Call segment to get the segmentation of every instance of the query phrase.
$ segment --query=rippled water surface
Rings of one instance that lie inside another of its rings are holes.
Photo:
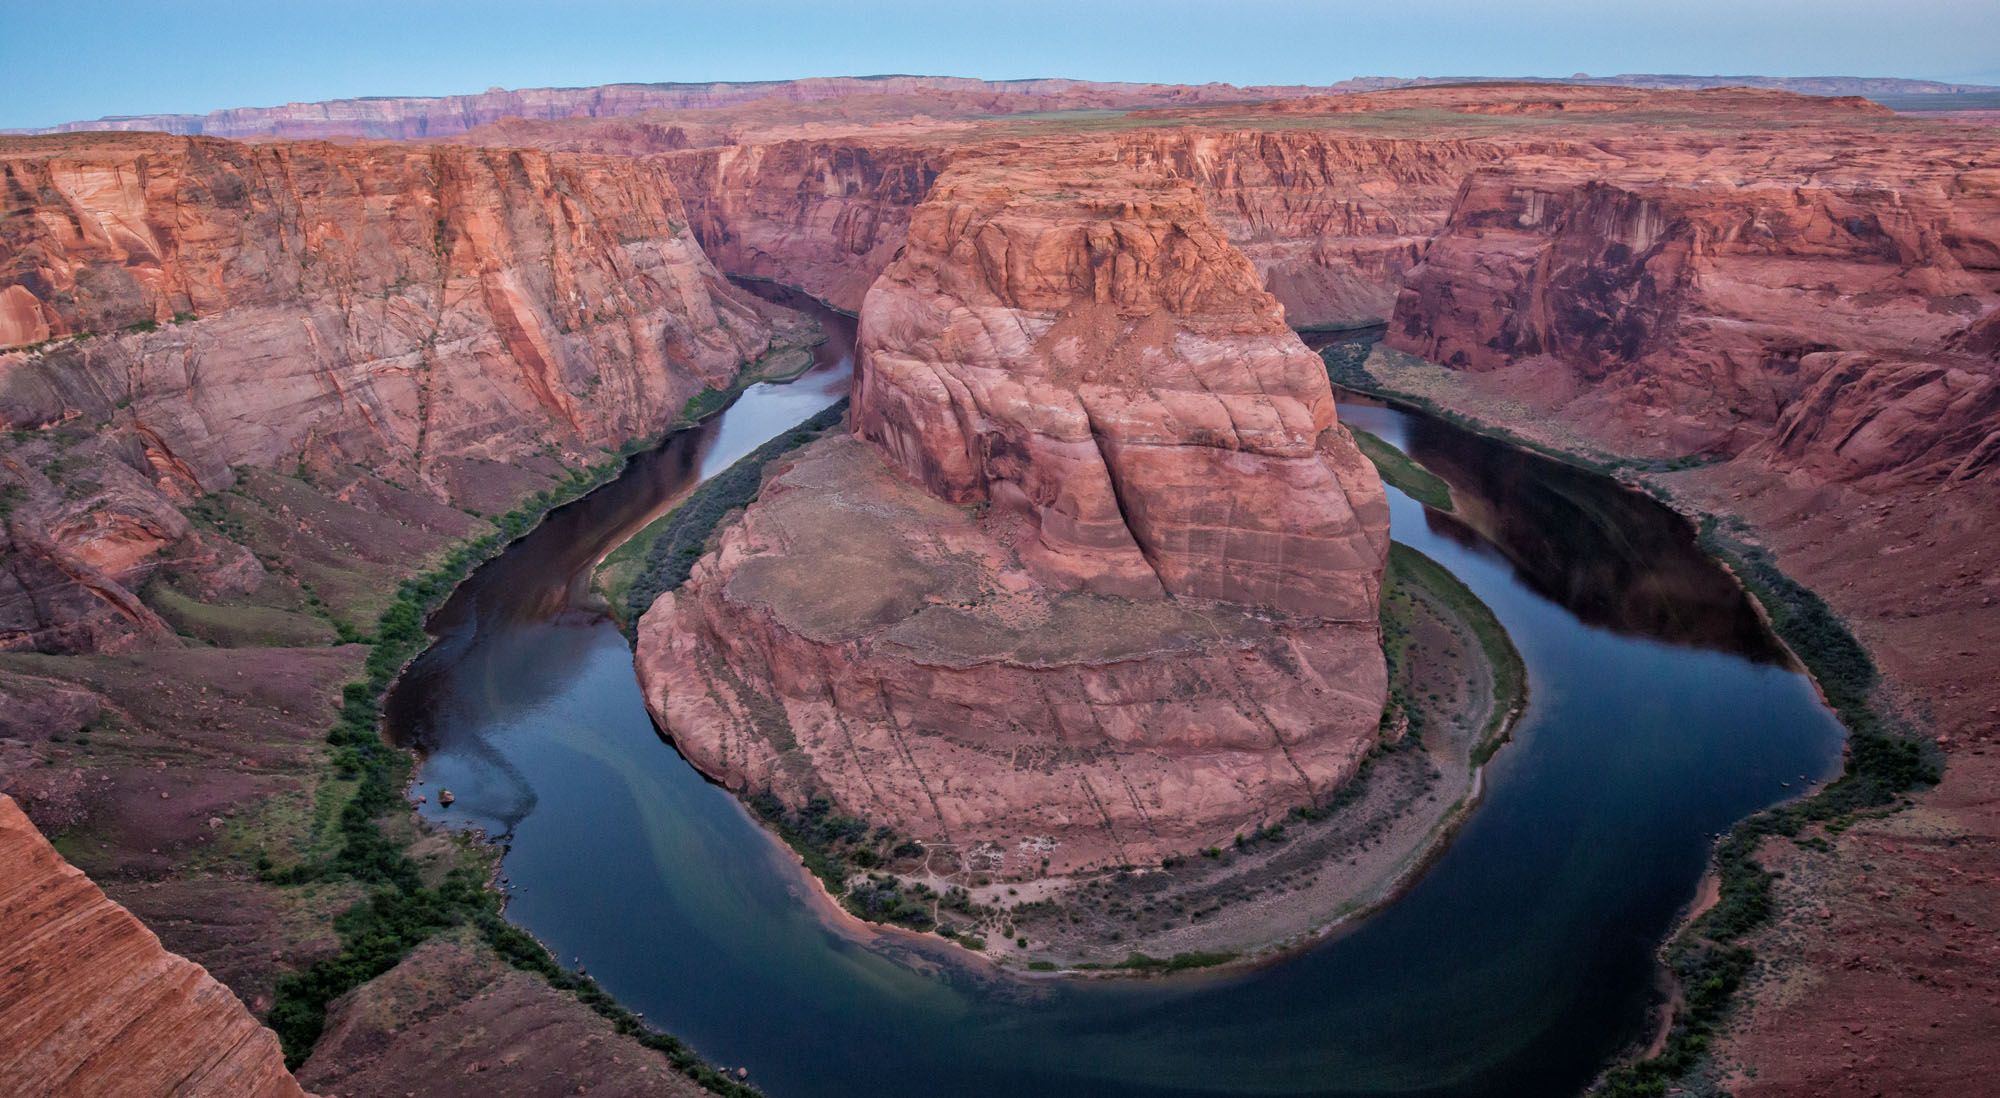
[[[725,792],[706,783],[657,735],[640,700],[625,639],[584,590],[590,564],[692,484],[844,394],[851,371],[852,320],[818,310],[833,335],[810,374],[789,386],[756,386],[718,419],[673,439],[612,484],[566,508],[475,575],[433,619],[437,642],[391,695],[391,734],[425,750],[424,789],[452,788],[456,804],[425,815],[507,837],[510,915],[630,1006],[724,1066],[744,1065],[773,1097],[991,1095],[1558,1095],[1574,1092],[1645,1028],[1656,945],[1698,883],[1714,833],[1838,768],[1840,730],[1726,576],[1697,552],[1685,522],[1649,501],[1592,477],[1399,411],[1343,399],[1342,417],[1402,447],[1453,485],[1459,514],[1445,517],[1391,490],[1393,537],[1440,560],[1485,599],[1512,633],[1529,667],[1533,699],[1513,741],[1488,768],[1488,797],[1430,869],[1397,903],[1316,947],[1247,972],[1149,981],[1018,981],[947,959],[951,949],[841,933],[814,913],[809,880]]]

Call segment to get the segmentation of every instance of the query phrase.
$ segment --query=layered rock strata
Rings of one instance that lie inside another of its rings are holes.
[[[202,572],[206,589],[254,583],[257,563],[224,541],[191,529],[176,507],[232,485],[248,468],[302,472],[338,484],[358,469],[453,504],[502,512],[537,485],[527,468],[586,465],[622,443],[662,430],[695,392],[722,386],[771,343],[776,320],[768,307],[728,285],[698,248],[666,171],[634,160],[484,149],[262,144],[132,135],[0,142],[7,217],[0,219],[0,345],[0,417],[16,434],[0,455],[9,519],[0,566],[0,648],[94,649],[161,632],[132,593],[164,561]]]
[[[151,932],[60,857],[8,796],[0,795],[0,1078],[10,1093],[61,1098],[103,1095],[239,1095],[248,1098],[300,1098],[304,1093],[286,1069],[276,1036],[257,1022],[234,995],[198,965],[166,951]]]
[[[1193,186],[1073,148],[1032,161],[1005,151],[955,162],[914,215],[902,256],[867,295],[852,437],[818,443],[791,461],[678,592],[666,594],[641,621],[638,664],[650,707],[694,764],[739,790],[770,790],[794,805],[823,792],[845,811],[956,850],[965,863],[1014,878],[1150,860],[1224,839],[1337,788],[1373,743],[1386,689],[1376,618],[1388,523],[1381,484],[1339,425],[1322,366],[1285,326],[1281,309],[1204,211]]]
[[[1819,162],[1803,148],[1768,154],[1739,139],[1704,148],[1683,142],[1632,140],[1617,148],[1618,160],[1599,164],[1546,160],[1482,169],[1467,178],[1449,221],[1400,292],[1387,339],[1394,346],[1461,370],[1491,371],[1546,362],[1574,380],[1579,401],[1572,418],[1602,421],[1627,450],[1738,452],[1770,431],[1822,378],[1839,354],[1894,361],[1942,352],[2000,302],[2000,159],[1908,141],[1854,137],[1837,160]]]

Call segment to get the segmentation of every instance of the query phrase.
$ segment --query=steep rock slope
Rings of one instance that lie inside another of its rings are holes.
[[[911,211],[925,196],[954,151],[944,142],[887,138],[791,140],[707,149],[661,157],[685,199],[694,232],[709,256],[731,274],[775,279],[797,286],[843,310],[858,311],[869,286],[902,247]]]
[[[73,651],[160,632],[129,588],[164,560],[200,574],[207,593],[256,583],[257,563],[222,539],[192,531],[175,506],[232,486],[247,468],[316,474],[337,485],[358,469],[447,503],[500,512],[535,487],[534,466],[571,467],[664,427],[695,392],[727,384],[742,364],[770,346],[775,321],[758,302],[728,286],[698,248],[665,171],[629,160],[481,149],[237,144],[213,140],[135,136],[19,139],[0,144],[8,216],[0,221],[0,341],[0,418],[17,433],[0,450],[0,488],[9,500],[0,604],[5,646]]]
[[[60,857],[8,796],[0,795],[0,1078],[10,1093],[55,1096],[223,1094],[262,1098],[304,1094],[285,1067],[276,1036],[257,1023],[233,994],[197,965],[164,950],[153,934]]]
[[[1430,240],[1444,225],[1463,177],[1505,155],[1497,144],[1459,137],[1431,140],[1295,130],[1229,129],[1152,131],[1126,136],[1118,142],[1118,156],[1136,165],[1161,169],[1197,184],[1216,223],[1255,264],[1268,291],[1284,304],[1288,322],[1295,328],[1344,327],[1386,320],[1407,273],[1421,261]]]
[[[1523,157],[1468,177],[1446,227],[1399,295],[1388,338],[1391,345],[1459,369],[1489,372],[1537,362],[1557,366],[1577,387],[1576,420],[1599,420],[1620,447],[1665,455],[1701,450],[1735,453],[1771,429],[1827,368],[1826,352],[1896,359],[1937,351],[2000,303],[2000,160],[1925,132],[1858,129],[1772,149],[1768,136],[1623,137],[1599,163]]]
[[[690,759],[719,780],[796,804],[821,791],[846,811],[953,850],[967,864],[1015,878],[1142,861],[1209,844],[1321,796],[1346,779],[1373,741],[1386,687],[1374,617],[1388,533],[1383,489],[1337,421],[1322,367],[1291,333],[1247,260],[1230,248],[1187,183],[1121,166],[1089,146],[996,151],[955,161],[914,216],[906,247],[864,304],[853,438],[820,442],[789,463],[678,592],[665,595],[641,621],[638,663],[650,706]]]
[[[1462,138],[1435,141],[1301,131],[1266,132],[1233,127],[1212,129],[1153,128],[1102,140],[1103,153],[1143,172],[1169,174],[1196,183],[1216,224],[1253,263],[1294,327],[1337,327],[1378,322],[1388,317],[1404,277],[1422,258],[1430,237],[1443,228],[1464,175],[1503,156],[1499,145]],[[911,211],[951,159],[991,145],[978,128],[912,134],[883,129],[807,139],[765,140],[748,131],[737,144],[664,156],[687,203],[696,234],[717,264],[732,273],[782,279],[851,311],[902,244]],[[560,144],[586,140],[577,130],[538,133],[541,142]],[[616,148],[626,139],[607,132],[595,140]]]

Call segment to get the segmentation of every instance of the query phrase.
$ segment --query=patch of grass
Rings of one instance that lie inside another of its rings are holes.
[[[770,441],[702,484],[678,507],[649,526],[620,549],[627,561],[643,552],[643,564],[626,586],[622,603],[629,630],[635,630],[638,619],[662,593],[678,589],[704,551],[710,537],[726,517],[755,499],[762,486],[766,466],[774,459],[801,446],[841,423],[848,403],[844,399]]]
[[[1477,766],[1487,762],[1502,743],[1499,734],[1510,713],[1519,709],[1526,699],[1528,683],[1525,663],[1504,626],[1480,598],[1451,572],[1421,552],[1403,544],[1391,542],[1389,584],[1420,588],[1471,630],[1493,674],[1493,701],[1488,720],[1473,748],[1472,761]]]
[[[298,647],[325,645],[339,639],[335,627],[323,618],[273,607],[237,602],[214,602],[191,598],[166,582],[157,580],[148,584],[142,593],[144,600],[179,632],[221,647],[277,646]]]
[[[1108,964],[1086,961],[1072,966],[1076,971],[1120,971],[1150,973],[1169,973],[1218,966],[1234,960],[1240,955],[1232,952],[1189,951],[1177,953],[1168,958],[1156,958],[1136,950],[1119,962]]]
[[[1370,432],[1349,425],[1348,430],[1364,455],[1373,463],[1384,480],[1426,506],[1448,513],[1454,510],[1448,484],[1397,448]]]

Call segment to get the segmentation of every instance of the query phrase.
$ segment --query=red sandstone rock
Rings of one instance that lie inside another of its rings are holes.
[[[64,1098],[94,1098],[101,1095],[226,1095],[259,1098],[304,1094],[285,1067],[276,1036],[256,1022],[235,996],[197,965],[164,950],[156,937],[56,853],[10,798],[0,794],[0,1083],[9,1093]]]
[[[1451,217],[1400,295],[1387,340],[1395,347],[1462,369],[1495,370],[1541,356],[1560,362],[1590,386],[1575,417],[1612,421],[1636,449],[1675,454],[1695,450],[1739,451],[1772,426],[1805,391],[1814,371],[1801,361],[1823,351],[1899,357],[1937,347],[2000,302],[2000,158],[1869,131],[1827,141],[1842,148],[1835,159],[1821,159],[1814,147],[1771,150],[1766,140],[1735,137],[1624,138],[1603,164],[1545,157],[1480,171],[1468,178]]]
[[[1337,423],[1323,368],[1290,331],[1250,265],[1205,216],[1192,186],[1089,155],[1074,159],[982,155],[955,162],[915,214],[904,253],[864,304],[854,430],[865,440],[818,443],[778,476],[679,592],[666,596],[641,620],[638,665],[651,707],[691,761],[736,788],[769,788],[793,804],[823,790],[844,810],[955,849],[970,864],[1015,878],[1146,860],[1223,840],[1338,786],[1372,743],[1385,689],[1375,616],[1388,519],[1380,483]]]
[[[1002,149],[960,162],[941,179],[913,221],[904,257],[872,288],[862,316],[854,426],[940,499],[1021,514],[1031,527],[1020,548],[1041,583],[1142,599],[1164,591],[1357,622],[1374,621],[1386,523],[1379,482],[1335,420],[1323,364],[1297,341],[1251,267],[1207,218],[1195,188],[1162,175],[1134,175],[1090,159],[1050,166]]]
[[[686,200],[693,229],[709,256],[730,273],[772,279],[800,287],[840,309],[857,312],[869,287],[902,246],[911,210],[922,200],[949,159],[951,150],[935,142],[906,142],[891,138],[870,141],[792,140],[708,149],[661,158]]]
[[[45,347],[0,351],[0,418],[13,430],[44,430],[0,460],[0,489],[12,495],[11,552],[0,554],[0,646],[74,649],[160,631],[122,586],[160,555],[188,561],[221,550],[194,537],[172,504],[228,487],[245,468],[341,470],[355,465],[453,502],[487,496],[479,487],[527,456],[554,453],[578,464],[665,427],[695,392],[724,385],[773,338],[769,309],[726,284],[698,248],[665,171],[632,160],[453,148],[335,147],[132,136],[0,141],[8,216],[0,219],[0,331],[11,343],[58,339]]]

